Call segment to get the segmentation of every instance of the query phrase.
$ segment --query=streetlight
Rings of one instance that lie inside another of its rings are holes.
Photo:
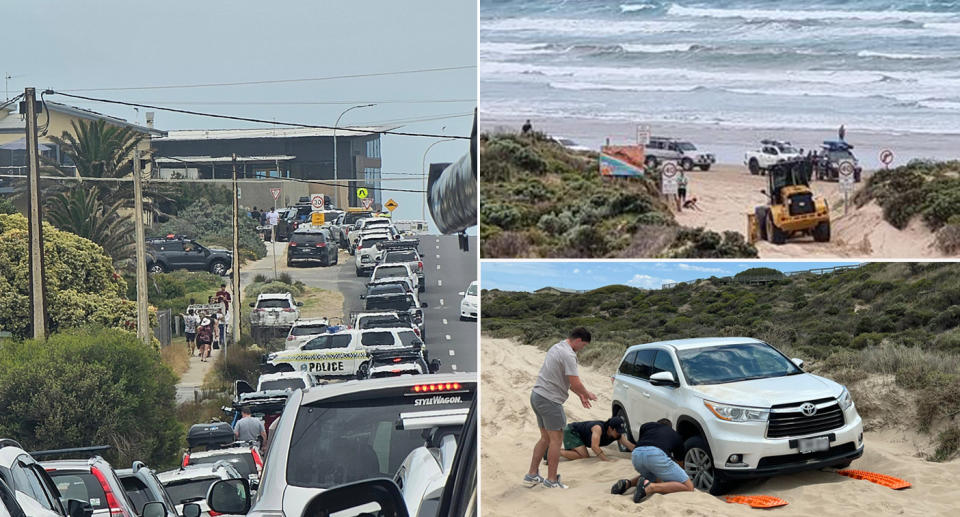
[[[445,138],[437,141],[428,146],[424,153],[422,163],[423,198],[421,220],[426,221],[425,212],[426,214],[427,194],[427,173],[425,167],[425,162],[427,154],[431,148],[439,143],[457,140],[453,138]]]
[[[338,117],[333,130],[333,143],[334,151],[333,155],[334,161],[334,172],[335,194],[334,199],[335,205],[338,209],[340,208],[339,197],[339,187],[337,169],[337,155],[336,134],[336,130],[343,115],[352,110],[355,109],[375,106],[377,104],[367,104],[363,105],[355,105],[343,111]]]

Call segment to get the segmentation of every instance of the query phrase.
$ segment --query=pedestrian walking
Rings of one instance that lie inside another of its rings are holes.
[[[199,322],[199,318],[195,313],[194,309],[188,309],[187,314],[181,314],[184,321],[184,330],[186,337],[188,351],[190,352],[191,358],[194,354],[194,348],[196,344],[196,338],[197,326]]]
[[[251,218],[255,219],[254,220],[259,222],[261,214],[257,207],[255,205],[250,213]]]
[[[218,301],[224,304],[224,310],[227,311],[229,310],[229,304],[232,299],[230,292],[226,288],[226,284],[221,282],[220,290],[216,292],[215,296]]]
[[[588,345],[591,340],[591,333],[582,327],[577,327],[571,332],[568,338],[552,346],[548,351],[531,394],[530,401],[538,423],[540,437],[534,447],[530,470],[522,480],[529,486],[540,484],[549,488],[568,488],[561,481],[557,472],[566,419],[562,405],[568,397],[568,392],[572,391],[578,395],[584,408],[591,408],[590,401],[598,399],[595,395],[586,389],[579,378],[576,353]],[[548,475],[544,479],[539,473],[539,463],[547,453]]]
[[[206,362],[206,358],[209,357],[209,348],[212,342],[213,336],[213,331],[211,321],[208,317],[204,317],[197,328],[197,344],[200,351],[200,358],[201,362]]]
[[[218,312],[216,316],[218,325],[218,331],[219,343],[221,347],[225,346],[226,334],[226,320],[225,315],[222,310],[218,310]]]

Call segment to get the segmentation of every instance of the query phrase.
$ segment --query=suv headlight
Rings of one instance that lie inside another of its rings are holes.
[[[735,422],[765,422],[768,420],[770,411],[766,409],[718,404],[710,401],[704,401],[704,404],[718,419]]]
[[[838,398],[838,403],[842,411],[844,411],[853,405],[853,401],[851,396],[849,392],[844,385],[842,392]]]

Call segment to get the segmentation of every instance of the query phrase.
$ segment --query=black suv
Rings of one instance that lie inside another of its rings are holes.
[[[150,272],[161,273],[179,269],[196,270],[204,270],[221,276],[226,275],[232,265],[232,252],[225,249],[215,249],[204,247],[192,239],[179,235],[168,235],[164,237],[155,237],[147,239],[148,250],[147,267]]]
[[[328,229],[304,227],[292,233],[287,249],[287,266],[291,267],[295,261],[319,261],[322,266],[329,266],[338,262],[338,245]]]

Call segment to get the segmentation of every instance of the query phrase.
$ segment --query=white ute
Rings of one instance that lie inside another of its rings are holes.
[[[744,163],[748,168],[751,175],[756,175],[765,173],[768,168],[777,163],[801,157],[800,152],[787,141],[773,140],[766,139],[761,141],[761,149],[758,151],[749,151],[745,153]]]

